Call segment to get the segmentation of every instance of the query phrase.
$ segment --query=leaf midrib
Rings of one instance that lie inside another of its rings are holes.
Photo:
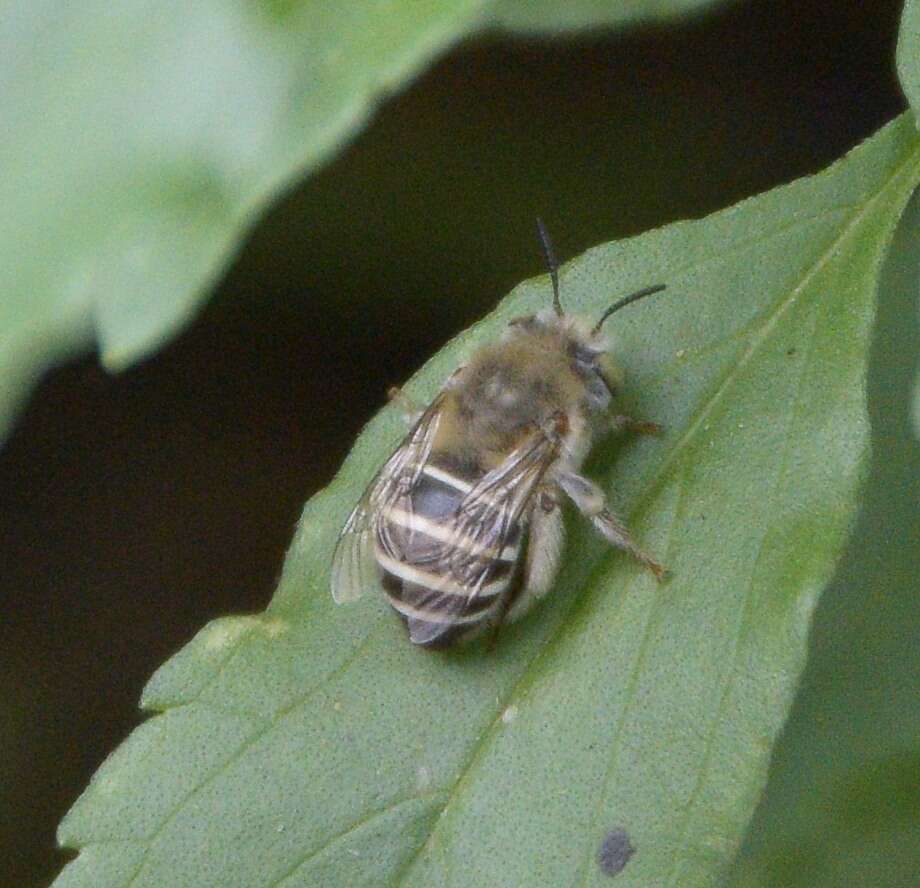
[[[705,776],[710,768],[716,735],[733,688],[738,670],[738,659],[742,637],[748,627],[753,588],[770,529],[768,526],[762,535],[752,566],[737,630],[732,647],[731,664],[726,674],[715,715],[712,719],[706,740],[705,751],[699,767],[697,777],[685,807],[678,841],[672,864],[665,881],[666,888],[675,884],[679,864],[687,844],[687,834],[694,805],[702,790]],[[788,466],[791,443],[790,428],[800,408],[802,382],[811,357],[814,330],[816,323],[817,307],[813,307],[810,320],[810,333],[806,340],[806,352],[801,359],[795,385],[795,394],[791,408],[787,412],[786,433],[781,437],[785,443],[777,469],[772,499],[775,500]]]

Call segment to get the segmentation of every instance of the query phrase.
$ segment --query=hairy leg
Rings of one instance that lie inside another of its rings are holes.
[[[663,427],[657,423],[653,422],[640,420],[624,415],[616,415],[611,418],[611,430],[619,432],[629,432],[641,434],[660,435],[663,431]]]
[[[652,572],[660,582],[666,575],[666,569],[637,544],[622,521],[608,509],[603,492],[591,481],[573,472],[560,474],[558,481],[561,488],[569,497],[580,511],[590,520],[597,531],[612,545],[626,552]]]

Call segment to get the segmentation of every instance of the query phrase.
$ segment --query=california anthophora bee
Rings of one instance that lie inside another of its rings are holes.
[[[664,569],[636,543],[623,523],[608,509],[602,490],[579,472],[595,436],[613,429],[656,433],[658,426],[613,413],[610,404],[624,383],[624,374],[609,353],[602,326],[609,316],[628,304],[664,289],[663,285],[646,288],[617,301],[594,324],[563,312],[559,294],[557,265],[543,226],[538,224],[553,284],[553,309],[512,320],[501,339],[474,352],[468,363],[456,370],[426,410],[411,410],[411,429],[372,482],[343,527],[332,562],[332,593],[337,603],[355,600],[370,588],[379,588],[406,624],[412,643],[428,647],[444,647],[489,627],[517,619],[552,588],[560,560],[563,539],[562,500],[569,499],[611,545],[623,550],[662,579]]]

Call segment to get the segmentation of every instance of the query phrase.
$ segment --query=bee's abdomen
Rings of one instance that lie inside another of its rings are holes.
[[[466,496],[477,479],[469,473],[433,461],[426,465],[411,491],[382,511],[378,524],[375,553],[384,591],[390,603],[407,623],[413,641],[424,646],[443,647],[478,630],[500,603],[515,573],[521,529],[516,521],[503,538],[501,552],[458,530],[458,513]]]

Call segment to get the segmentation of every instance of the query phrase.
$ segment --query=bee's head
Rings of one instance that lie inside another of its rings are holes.
[[[554,345],[563,349],[569,357],[571,368],[585,384],[589,404],[597,408],[605,407],[625,382],[625,373],[610,354],[608,341],[602,332],[603,323],[615,312],[636,301],[665,289],[665,285],[656,285],[642,289],[618,300],[605,310],[593,326],[578,317],[564,314],[559,294],[558,266],[549,238],[542,221],[538,219],[537,224],[553,287],[553,311],[546,310],[534,315],[511,320],[512,329],[518,333],[552,340]]]

